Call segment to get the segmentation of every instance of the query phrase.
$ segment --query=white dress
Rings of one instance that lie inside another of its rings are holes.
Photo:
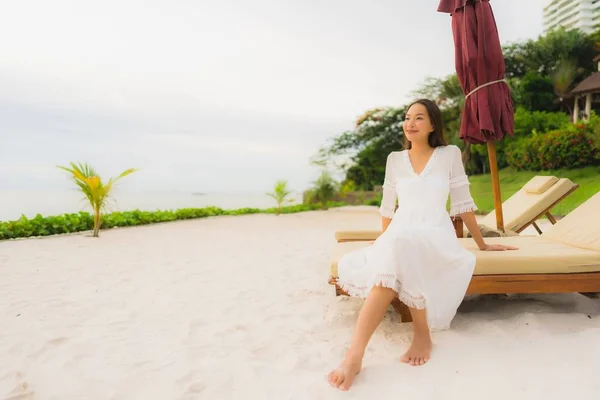
[[[460,245],[450,217],[477,209],[470,194],[468,178],[465,173],[460,150],[457,146],[449,145],[436,148],[422,172],[418,174],[414,171],[407,151],[392,152],[387,159],[380,215],[393,219],[388,227],[373,244],[346,254],[338,263],[338,284],[351,296],[365,298],[373,286],[377,285],[391,288],[397,292],[400,300],[411,308],[425,309],[429,326],[432,331],[448,329],[465,294],[474,270],[475,256]],[[446,206],[450,195],[450,214]],[[398,199],[398,210],[394,211]]]

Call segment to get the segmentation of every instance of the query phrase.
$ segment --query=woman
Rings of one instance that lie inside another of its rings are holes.
[[[338,263],[338,284],[350,295],[366,299],[358,317],[350,348],[340,366],[329,374],[328,381],[334,387],[347,391],[359,372],[367,344],[394,298],[398,298],[409,307],[413,322],[414,337],[410,348],[400,360],[413,365],[421,365],[429,361],[432,344],[430,331],[448,329],[465,294],[474,270],[475,256],[459,244],[450,217],[460,215],[481,251],[515,250],[516,247],[486,244],[480,233],[473,211],[477,209],[471,196],[459,148],[445,143],[443,135],[443,124],[440,110],[434,102],[422,98],[408,107],[404,122],[405,150],[391,153],[387,159],[381,208],[383,234],[370,246],[347,254]],[[449,194],[451,207],[449,216],[446,207]],[[394,210],[398,199],[398,210]]]

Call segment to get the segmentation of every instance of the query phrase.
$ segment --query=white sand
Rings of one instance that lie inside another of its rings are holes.
[[[391,309],[372,339],[361,374],[350,393],[337,392],[326,384],[326,374],[339,363],[349,342],[361,300],[334,296],[334,289],[326,283],[334,229],[343,228],[379,228],[379,221],[370,208],[274,216],[262,215],[211,218],[102,232],[100,240],[82,235],[0,242],[0,399],[88,400],[250,399],[563,399],[569,396],[593,399],[600,393],[600,302],[577,294],[518,297],[490,296],[464,302],[450,331],[435,333],[433,359],[423,367],[414,367],[398,362],[411,340],[410,324],[402,324]]]

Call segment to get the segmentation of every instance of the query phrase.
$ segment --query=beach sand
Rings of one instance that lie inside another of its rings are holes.
[[[0,399],[89,400],[254,399],[565,399],[569,396],[593,399],[600,393],[600,301],[575,294],[523,296],[489,296],[470,298],[463,303],[450,331],[435,333],[431,362],[415,368],[398,361],[412,340],[410,324],[402,324],[391,309],[374,335],[364,360],[364,369],[349,392],[339,392],[327,385],[326,374],[339,364],[348,345],[362,300],[335,296],[333,287],[327,284],[330,254],[336,229],[378,229],[381,223],[371,207],[358,207],[277,216],[267,215],[220,217],[104,231],[99,239],[83,234],[47,238],[0,242]]]

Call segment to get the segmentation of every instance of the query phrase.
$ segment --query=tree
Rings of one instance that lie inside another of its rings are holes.
[[[593,59],[597,52],[596,45],[600,33],[588,35],[577,29],[568,30],[560,28],[551,31],[535,40],[531,39],[524,42],[503,46],[503,51],[506,67],[506,77],[511,78],[515,77],[521,78],[531,71],[535,72],[543,76],[550,76],[563,60],[570,60],[577,68],[577,72],[574,78],[574,83],[579,82],[592,72],[596,70]]]
[[[285,201],[292,201],[285,198],[292,193],[287,188],[287,181],[283,180],[278,180],[275,184],[273,193],[265,193],[271,197],[275,200],[277,204],[277,208],[276,215],[280,215],[282,206]]]
[[[138,170],[131,168],[126,170],[115,178],[111,178],[105,185],[94,169],[86,163],[77,163],[70,162],[71,168],[60,166],[57,167],[70,173],[75,183],[88,200],[93,211],[94,215],[94,220],[93,237],[99,237],[99,232],[101,225],[101,213],[105,211],[111,190],[116,182],[120,179]]]
[[[338,169],[346,172],[346,179],[354,181],[355,187],[360,190],[372,190],[374,185],[382,184],[383,178],[383,171],[387,155],[392,151],[401,150],[403,146],[403,138],[402,123],[404,119],[405,108],[376,108],[367,111],[357,119],[353,130],[347,131],[334,138],[329,146],[322,147],[312,160],[313,164],[322,167],[334,165]],[[340,163],[333,162],[337,158],[342,158]]]
[[[534,71],[529,71],[520,79],[512,81],[511,88],[515,105],[519,106],[531,111],[552,111],[556,110],[555,98],[556,98],[554,81],[550,77],[542,75]]]

